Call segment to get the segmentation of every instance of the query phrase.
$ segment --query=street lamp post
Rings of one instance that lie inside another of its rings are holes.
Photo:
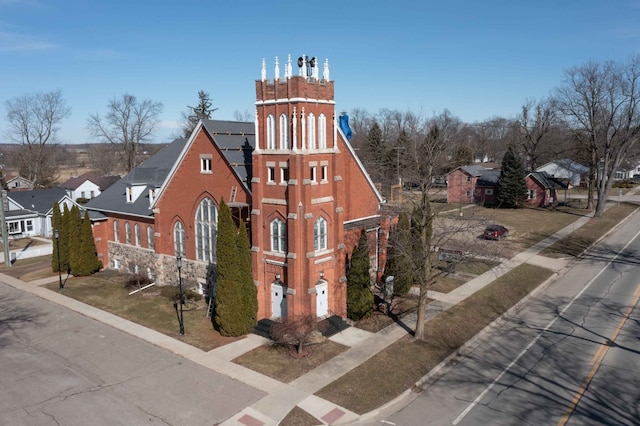
[[[57,257],[58,265],[59,284],[59,288],[61,291],[64,287],[61,277],[61,264],[60,259],[59,238],[59,231],[60,230],[56,229],[54,231],[54,235],[56,242]]]
[[[177,264],[179,283],[179,302],[180,306],[179,313],[179,332],[181,336],[185,334],[184,328],[183,315],[183,296],[182,281],[181,274],[182,262],[182,258],[179,253],[176,258]]]

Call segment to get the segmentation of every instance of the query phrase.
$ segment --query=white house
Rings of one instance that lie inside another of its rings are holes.
[[[92,199],[96,197],[107,188],[120,179],[120,176],[102,176],[96,172],[87,172],[82,175],[71,178],[61,185],[67,192],[67,193],[72,200],[85,199]]]
[[[579,186],[581,182],[586,181],[588,177],[589,171],[588,167],[569,159],[562,159],[560,160],[555,160],[537,168],[535,172],[546,172],[549,176],[558,180],[565,181],[569,184],[569,188]]]
[[[64,188],[52,188],[39,190],[7,192],[7,199],[8,209],[4,211],[9,231],[9,236],[13,238],[21,238],[31,236],[51,237],[53,233],[51,222],[54,202],[58,202],[63,212],[65,204],[70,210],[73,205],[77,205],[67,194]]]

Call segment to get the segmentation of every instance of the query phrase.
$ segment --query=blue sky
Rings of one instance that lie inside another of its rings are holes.
[[[61,90],[73,113],[61,126],[60,137],[64,143],[90,142],[85,123],[90,112],[104,114],[108,101],[125,93],[163,102],[162,127],[156,134],[156,142],[166,142],[176,132],[175,123],[187,106],[196,104],[198,90],[208,91],[219,110],[213,114],[216,119],[233,119],[234,111],[253,112],[255,97],[254,81],[260,78],[261,60],[266,57],[268,78],[272,78],[276,55],[282,65],[289,53],[294,59],[303,54],[329,60],[338,112],[361,108],[376,114],[382,107],[432,116],[446,108],[466,122],[475,122],[498,116],[513,117],[527,99],[542,99],[561,83],[565,69],[591,61],[624,60],[640,52],[640,0],[558,0],[342,1],[238,1],[34,0],[0,0],[0,135],[7,131],[5,100],[25,94]]]

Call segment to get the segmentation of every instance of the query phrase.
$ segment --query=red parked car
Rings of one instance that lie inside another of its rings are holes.
[[[509,230],[505,227],[501,225],[494,224],[486,227],[484,231],[483,235],[485,239],[496,240],[500,240],[509,236]]]

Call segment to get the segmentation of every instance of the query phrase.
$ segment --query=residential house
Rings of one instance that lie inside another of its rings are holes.
[[[558,201],[558,195],[557,191],[567,189],[567,186],[561,181],[548,175],[546,172],[529,172],[525,179],[528,192],[527,200],[527,204],[542,207],[547,207]]]
[[[588,167],[569,159],[563,159],[557,160],[545,164],[537,168],[535,172],[546,172],[550,177],[564,181],[567,184],[568,188],[578,187],[582,183],[588,180],[589,171]]]
[[[147,273],[162,284],[177,284],[176,258],[180,255],[182,276],[186,284],[205,292],[215,288],[216,246],[218,207],[223,199],[229,205],[236,224],[244,220],[250,233],[252,248],[252,271],[259,302],[258,318],[285,318],[292,315],[346,316],[346,262],[363,228],[368,234],[372,249],[370,256],[374,274],[382,270],[389,220],[381,211],[382,199],[341,129],[335,114],[334,82],[330,80],[327,61],[319,79],[318,70],[303,60],[298,75],[294,76],[290,58],[281,77],[277,63],[273,79],[267,80],[265,61],[262,66],[262,78],[256,81],[256,117],[253,123],[211,120],[201,120],[188,139],[178,139],[139,166],[87,204],[87,208],[104,214],[104,219],[94,221],[94,238],[104,266],[130,272]]]
[[[5,180],[5,189],[11,191],[24,191],[33,190],[35,186],[34,182],[30,180],[19,175],[13,174],[15,175],[10,175],[5,177],[4,182]]]
[[[94,198],[107,188],[119,180],[120,176],[115,175],[111,176],[105,176],[98,172],[92,171],[81,175],[72,177],[61,185],[61,187],[65,188],[70,198],[74,200],[83,199],[90,199]]]
[[[500,169],[490,168],[486,168],[480,165],[476,164],[458,167],[449,173],[447,179],[447,202],[450,204],[469,204],[492,205],[496,204],[496,188],[498,179],[500,175]]]
[[[63,188],[51,188],[35,190],[7,192],[7,207],[5,214],[10,237],[17,238],[32,236],[51,237],[53,233],[51,222],[54,205],[57,201],[62,212],[65,204],[70,209],[75,203],[67,194]]]

